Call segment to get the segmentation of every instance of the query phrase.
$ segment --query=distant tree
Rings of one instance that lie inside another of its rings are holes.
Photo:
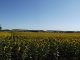
[[[0,24],[0,26],[0,31],[2,28]]]

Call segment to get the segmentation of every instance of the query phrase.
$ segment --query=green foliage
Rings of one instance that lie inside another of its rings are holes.
[[[22,35],[15,33],[17,32],[12,33],[14,32],[9,32],[12,34],[9,36],[7,36],[3,38],[0,36],[0,49],[1,47],[0,52],[0,60],[3,59],[3,60],[6,59],[21,60],[19,59],[24,60],[80,60],[80,43],[79,45],[80,41],[80,37],[79,36],[77,37],[72,36],[70,37],[66,36],[68,37],[61,36],[55,37],[57,36],[53,37],[55,36],[51,37],[53,36],[44,36],[46,37],[42,36],[36,36],[38,35],[34,36],[28,35]]]
[[[0,31],[2,29],[1,25],[0,27]]]

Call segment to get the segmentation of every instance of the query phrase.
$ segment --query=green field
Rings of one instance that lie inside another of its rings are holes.
[[[0,32],[0,60],[2,59],[2,60],[6,59],[7,60],[11,59],[12,60],[80,60],[80,33],[57,33],[41,32]]]

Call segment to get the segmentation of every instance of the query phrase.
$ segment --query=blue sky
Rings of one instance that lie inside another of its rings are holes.
[[[80,0],[0,0],[0,23],[3,29],[26,29],[41,30],[68,30],[79,31],[80,29],[79,25],[80,27]]]

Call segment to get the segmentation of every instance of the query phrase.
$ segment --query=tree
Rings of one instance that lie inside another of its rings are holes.
[[[0,31],[2,28],[0,24],[0,26]]]

